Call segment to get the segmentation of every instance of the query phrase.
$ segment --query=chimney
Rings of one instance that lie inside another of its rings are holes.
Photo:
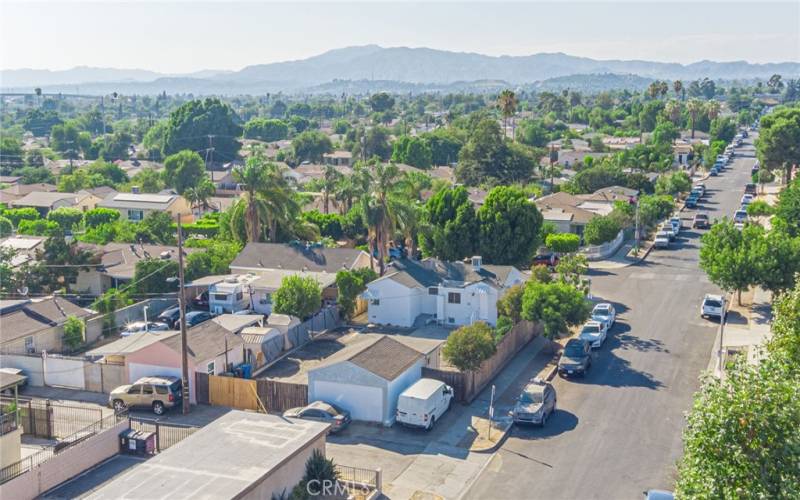
[[[477,272],[480,271],[482,262],[482,257],[480,256],[472,256],[471,261],[473,271]]]
[[[139,186],[131,186],[131,193],[134,194],[138,194],[140,193],[140,189]]]

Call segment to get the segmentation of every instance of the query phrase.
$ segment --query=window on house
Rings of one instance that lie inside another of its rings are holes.
[[[448,295],[448,303],[453,304],[460,304],[461,302],[461,294],[456,292],[449,292]]]
[[[25,346],[26,352],[31,353],[35,352],[34,340],[34,336],[29,336],[25,338]]]
[[[449,317],[448,320],[448,322],[452,324],[453,323],[455,323],[455,321],[454,317]]]
[[[370,305],[379,306],[380,304],[380,299],[371,299],[370,304]]]
[[[236,301],[241,301],[243,298],[243,291],[242,293],[241,291],[236,293]]]
[[[429,287],[428,290],[428,294],[431,295],[438,295],[438,287]]]
[[[143,220],[144,216],[144,214],[142,210],[128,210],[128,220],[136,222]]]
[[[214,294],[213,297],[214,301],[227,302],[228,300],[228,295],[226,294]]]
[[[259,304],[264,305],[268,305],[272,303],[271,296],[272,295],[267,293],[259,297]]]
[[[215,362],[211,362],[207,364],[207,374],[212,375],[214,375],[215,371]]]

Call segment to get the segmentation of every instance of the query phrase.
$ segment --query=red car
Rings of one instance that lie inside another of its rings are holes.
[[[547,266],[553,268],[558,265],[559,259],[557,255],[553,254],[541,254],[535,256],[533,260],[533,266]]]

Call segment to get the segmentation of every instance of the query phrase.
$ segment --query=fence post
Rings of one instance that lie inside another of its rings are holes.
[[[161,451],[160,440],[161,442],[160,426],[158,421],[155,422],[156,443],[156,449],[159,453]]]
[[[45,415],[47,427],[47,433],[48,439],[53,439],[52,430],[53,432],[51,419],[52,415],[51,403],[50,403],[49,399],[45,401]]]
[[[375,482],[376,490],[378,493],[382,493],[382,470],[381,468],[377,468],[375,472]]]

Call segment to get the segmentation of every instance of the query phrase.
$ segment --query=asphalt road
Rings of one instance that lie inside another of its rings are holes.
[[[544,429],[514,429],[508,439],[493,457],[465,497],[472,499],[640,499],[644,490],[651,488],[673,489],[677,461],[682,453],[681,432],[702,372],[708,367],[718,323],[699,318],[699,307],[704,294],[720,292],[698,268],[699,230],[685,229],[671,250],[654,250],[644,263],[619,270],[592,272],[592,292],[595,297],[617,304],[618,320],[604,346],[594,353],[593,365],[585,379],[567,380],[558,378],[554,383],[558,394],[558,410]],[[710,218],[731,217],[738,206],[754,160],[751,136],[722,176],[706,180],[709,193],[698,209],[707,212]],[[682,213],[686,229],[695,210]]]

